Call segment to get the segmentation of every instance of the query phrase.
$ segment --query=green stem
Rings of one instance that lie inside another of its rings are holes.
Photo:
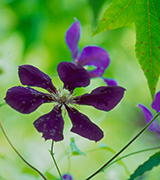
[[[54,157],[53,148],[54,142],[53,139],[51,145],[51,149],[50,153],[51,155],[57,170],[59,175],[61,179],[62,180],[63,180],[63,178],[57,163]]]
[[[106,169],[106,165],[107,166],[116,158],[125,150],[140,136],[150,125],[160,114],[160,112],[158,113],[157,113],[155,117],[140,131],[133,139],[130,140],[132,141],[130,141],[116,154],[106,163],[95,172],[86,179],[87,180],[88,180],[95,176],[96,175],[100,172],[104,170],[105,167]]]
[[[160,149],[160,146],[157,147],[145,149],[139,151],[133,152],[119,158],[114,161],[111,162],[106,168],[107,168],[118,161],[130,156],[144,152],[153,150]]]
[[[0,121],[0,126],[4,135],[6,138],[8,142],[12,148],[17,154],[28,166],[34,170],[45,180],[47,180],[43,174],[36,168],[26,161],[20,154],[13,145],[9,139],[6,133],[5,132],[4,128],[3,128],[1,120]]]

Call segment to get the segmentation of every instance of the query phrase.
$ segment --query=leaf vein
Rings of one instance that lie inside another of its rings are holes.
[[[127,5],[123,8],[122,9],[118,14],[117,12],[117,15],[111,20],[114,21],[126,8],[128,7],[132,0],[130,0]]]
[[[154,1],[152,0],[153,5],[154,7],[155,13],[156,13],[159,24],[160,27],[160,19],[158,17],[158,13],[155,7]]]
[[[149,26],[154,29],[157,33],[160,33],[159,29],[158,31],[157,28],[152,25]]]
[[[151,16],[156,20],[158,21],[158,18],[152,14],[149,15]]]
[[[151,29],[150,24],[151,26],[150,21],[150,10],[149,3],[150,5],[149,0],[147,0],[148,16],[148,20],[149,32],[149,40],[150,44],[149,42],[150,46],[150,57],[151,57],[150,61],[152,62],[152,59],[153,61],[152,56],[152,50],[151,37]],[[153,66],[152,67],[152,63],[151,64],[151,70]],[[152,69],[151,71],[153,71]]]

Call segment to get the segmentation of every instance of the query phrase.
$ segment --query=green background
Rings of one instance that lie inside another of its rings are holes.
[[[64,133],[65,139],[61,142],[55,143],[54,152],[62,173],[70,173],[77,180],[82,180],[86,178],[113,156],[113,152],[105,148],[99,148],[100,143],[104,143],[115,151],[119,151],[124,145],[140,131],[145,124],[145,120],[141,111],[137,106],[138,103],[142,103],[149,107],[152,101],[145,77],[136,58],[135,51],[135,25],[131,24],[125,27],[108,31],[92,37],[92,35],[97,26],[104,11],[108,6],[111,1],[94,1],[78,0],[74,1],[70,0],[9,0],[1,0],[0,5],[0,104],[4,103],[4,98],[7,90],[12,87],[20,84],[18,77],[18,66],[24,64],[32,64],[51,76],[53,75],[53,83],[57,88],[61,89],[63,85],[56,74],[56,68],[59,62],[64,61],[72,61],[70,52],[65,42],[65,33],[76,17],[81,23],[82,27],[82,33],[79,45],[81,51],[84,46],[91,45],[97,45],[102,47],[109,52],[111,63],[109,67],[105,72],[104,77],[115,78],[119,83],[119,85],[125,87],[127,90],[124,97],[118,106],[109,112],[102,112],[91,107],[81,106],[76,106],[79,111],[85,114],[104,131],[105,136],[100,142],[95,143],[81,137],[70,132],[71,124],[66,111],[64,111],[65,126]],[[0,117],[6,132],[13,144],[22,155],[33,165],[45,174],[47,172],[58,178],[58,175],[48,151],[51,145],[51,141],[45,141],[33,126],[33,123],[39,116],[48,112],[52,109],[53,104],[46,104],[41,106],[38,110],[29,115],[21,114],[12,109],[7,105],[0,107]],[[0,179],[9,180],[36,180],[41,178],[20,159],[11,148],[0,130]],[[133,173],[137,166],[147,160],[149,156],[153,154],[153,151],[132,156],[122,160],[126,167],[116,163],[103,172],[94,177],[93,180],[123,180],[129,178],[129,174]],[[123,155],[139,150],[158,146],[160,141],[156,133],[147,130],[136,142],[123,153]],[[79,95],[88,92],[101,85],[105,85],[103,81],[97,78],[92,80],[90,85],[86,88],[81,88],[74,91]],[[76,155],[69,157],[71,152],[70,141],[70,137],[74,137],[77,147],[87,155]],[[152,171],[145,173],[142,179],[149,180],[158,180],[159,171],[157,166]],[[159,83],[157,89],[159,92]]]

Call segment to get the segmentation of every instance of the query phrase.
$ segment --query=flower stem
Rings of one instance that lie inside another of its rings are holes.
[[[111,162],[106,168],[107,168],[118,161],[119,161],[127,157],[138,154],[144,152],[150,151],[158,149],[160,149],[160,146],[152,148],[150,148],[141,150],[134,152],[130,153],[119,158]],[[104,167],[104,169],[105,169],[105,168]]]
[[[5,132],[4,128],[3,128],[1,120],[0,121],[0,126],[4,135],[6,138],[8,142],[12,148],[17,154],[28,166],[34,170],[45,180],[47,180],[43,174],[36,168],[26,161],[22,156],[21,154],[20,156],[20,154],[13,145],[9,139],[6,133]]]
[[[54,157],[53,148],[54,142],[53,139],[51,145],[51,149],[50,153],[51,155],[57,170],[59,175],[61,179],[62,180],[63,180],[63,178],[57,163]]]
[[[87,180],[91,179],[93,177],[98,174],[98,173],[103,171],[112,161],[116,158],[125,150],[140,136],[150,125],[160,114],[160,112],[158,112],[154,118],[139,132],[133,139],[130,140],[132,141],[130,141],[116,154],[107,162],[95,172],[86,179]]]

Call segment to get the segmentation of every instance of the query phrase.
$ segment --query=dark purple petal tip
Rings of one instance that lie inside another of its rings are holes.
[[[73,90],[77,87],[85,87],[89,85],[90,83],[90,77],[88,73],[82,66],[73,64],[74,63],[66,62],[62,62],[58,64],[57,70],[60,78],[64,84],[64,88],[70,90],[68,91],[73,92]]]
[[[28,114],[34,111],[42,104],[50,101],[48,95],[40,92],[31,88],[27,87],[17,86],[11,88],[7,91],[5,99],[6,103],[14,109],[22,113],[27,114]]]
[[[95,124],[91,122],[89,118],[85,115],[76,110],[75,108],[69,107],[66,106],[67,111],[69,116],[71,120],[73,125],[71,129],[71,131],[81,136],[90,140],[92,140],[96,142],[101,140],[102,139],[104,135],[103,136],[103,131]]]
[[[61,113],[61,107],[55,106],[53,110],[51,112],[40,117],[33,123],[38,132],[42,132],[43,134],[43,136],[42,136],[45,140],[52,139],[54,141],[59,141],[63,140],[63,132],[64,122]]]
[[[56,92],[56,88],[53,85],[50,77],[46,74],[41,71],[37,68],[31,65],[21,65],[23,66],[19,66],[19,72],[18,70],[20,80],[23,85],[32,86],[40,87],[45,89],[49,91],[50,92]]]
[[[89,94],[85,94],[81,96],[77,97],[74,98],[75,102],[75,103],[83,105],[89,105],[94,107],[100,110],[109,111],[115,107],[121,100],[123,98],[125,89],[123,87],[117,86],[103,86],[95,89]]]

